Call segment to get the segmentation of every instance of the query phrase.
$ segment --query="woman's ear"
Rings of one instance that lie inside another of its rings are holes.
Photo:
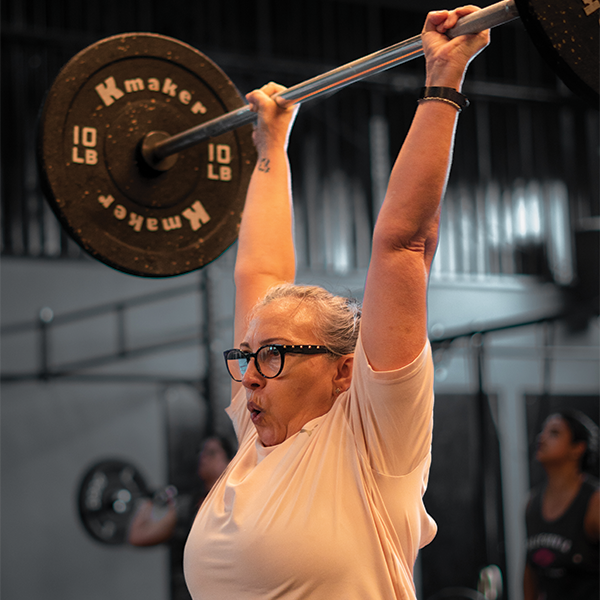
[[[337,362],[337,369],[333,380],[334,388],[339,388],[341,392],[347,391],[349,389],[352,377],[354,355],[346,355],[339,358]]]

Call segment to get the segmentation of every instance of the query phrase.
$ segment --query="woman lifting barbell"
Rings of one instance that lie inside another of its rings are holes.
[[[461,16],[479,10],[471,6],[428,14],[422,35],[427,71],[425,91],[392,172],[387,194],[376,224],[362,310],[355,303],[313,286],[296,286],[289,170],[286,149],[296,109],[281,109],[270,96],[283,88],[272,83],[247,95],[253,110],[259,113],[254,138],[259,157],[251,181],[242,220],[236,266],[235,349],[225,352],[226,363],[233,381],[232,402],[228,410],[238,437],[240,450],[201,507],[187,542],[184,564],[187,584],[195,600],[208,598],[365,599],[416,598],[412,572],[419,548],[432,541],[437,527],[421,501],[429,474],[433,405],[433,367],[427,335],[427,280],[436,247],[440,206],[450,166],[457,115],[466,102],[460,92],[466,67],[489,42],[489,32],[449,39],[444,34]]]

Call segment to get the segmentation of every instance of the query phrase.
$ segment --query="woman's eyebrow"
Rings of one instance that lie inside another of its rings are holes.
[[[272,337],[274,338],[269,338],[259,341],[259,348],[264,346],[273,344],[284,345],[292,345],[293,343],[288,340],[284,338]],[[240,342],[240,349],[244,348],[249,350],[252,348],[248,342]]]

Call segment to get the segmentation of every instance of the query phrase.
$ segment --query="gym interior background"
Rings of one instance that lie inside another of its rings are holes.
[[[185,490],[191,483],[199,440],[211,430],[231,434],[223,410],[228,401],[229,382],[219,353],[231,346],[232,274],[235,245],[202,270],[166,279],[132,277],[89,258],[61,229],[41,192],[35,154],[38,113],[45,93],[62,65],[78,51],[104,37],[134,30],[170,35],[197,48],[217,63],[243,93],[272,80],[292,85],[419,33],[427,10],[444,7],[431,0],[226,0],[153,0],[2,0],[2,368],[2,596],[7,600],[183,599],[165,546],[145,549],[99,543],[86,532],[78,516],[77,495],[83,473],[98,460],[117,457],[134,465],[153,489],[171,482]],[[436,540],[422,552],[416,573],[420,600],[441,597],[448,588],[476,589],[481,568],[498,564],[505,584],[500,598],[519,600],[524,552],[523,508],[527,489],[541,477],[529,459],[535,434],[548,411],[568,403],[583,409],[598,423],[598,232],[600,219],[598,185],[598,113],[565,87],[540,57],[519,20],[494,29],[491,46],[473,62],[464,89],[473,104],[461,115],[454,163],[443,213],[441,239],[430,288],[430,335],[434,345],[437,376],[433,464],[426,504],[440,527]],[[419,59],[348,87],[324,100],[302,106],[291,141],[300,281],[325,285],[334,292],[359,295],[364,282],[371,232],[392,162],[410,122],[423,78],[423,60]]]

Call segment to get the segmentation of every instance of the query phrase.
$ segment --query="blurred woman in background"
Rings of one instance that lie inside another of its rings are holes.
[[[600,494],[597,480],[587,472],[594,467],[598,457],[598,427],[585,415],[577,411],[565,410],[548,416],[537,440],[536,459],[546,471],[546,482],[531,492],[526,511],[527,543],[527,555],[524,578],[524,600],[599,600],[599,580]]]
[[[129,526],[128,541],[133,546],[152,546],[166,542],[175,537],[183,543],[186,539],[196,514],[200,505],[214,484],[225,469],[234,454],[234,450],[228,439],[219,435],[213,435],[203,441],[198,457],[197,470],[200,484],[194,492],[173,497],[165,494],[166,506],[156,506],[152,499],[146,499],[141,502]]]

